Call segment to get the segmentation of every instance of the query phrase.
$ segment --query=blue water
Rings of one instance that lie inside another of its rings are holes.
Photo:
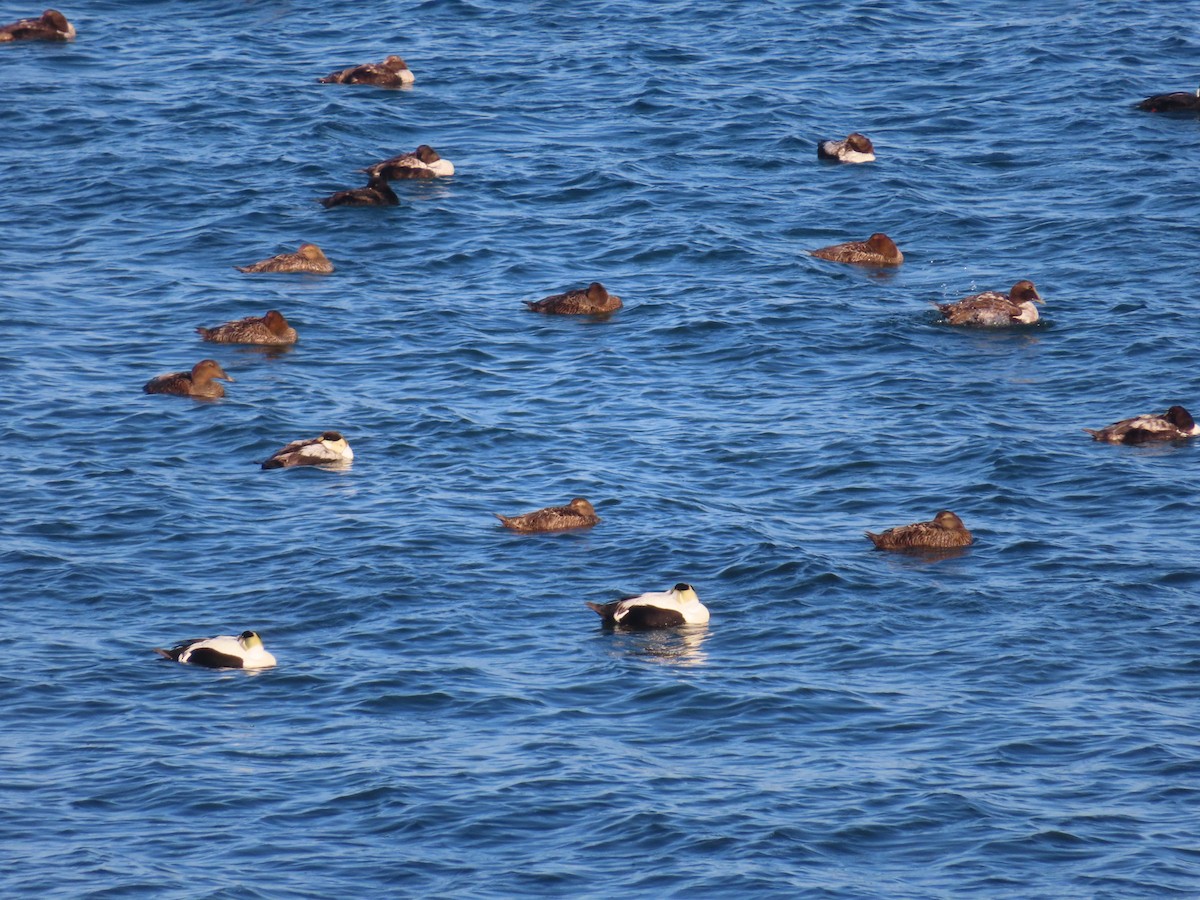
[[[1080,428],[1200,400],[1195,259],[1200,121],[1136,113],[1131,104],[1152,92],[1193,89],[1200,38],[1174,5],[1095,1],[1033,14],[1006,2],[640,3],[118,3],[65,7],[80,36],[74,44],[2,46],[0,420],[7,460],[0,565],[6,595],[0,652],[0,896],[137,897],[1194,897],[1200,895],[1200,571],[1196,445],[1118,448],[1091,442]],[[662,634],[607,634],[584,604],[690,581],[713,613],[709,627]],[[458,167],[453,179],[398,184],[400,208],[325,211],[313,198],[363,182],[357,168],[428,142]],[[1047,300],[1040,325],[1008,334],[950,331],[929,304],[1031,278]],[[280,665],[259,675],[191,669],[156,659],[151,647],[256,628]],[[874,552],[861,533],[928,518],[953,508],[977,535],[968,552],[938,561]],[[280,308],[302,335],[290,353],[200,344],[192,328]],[[505,532],[491,516],[560,503],[585,495],[604,520],[591,532],[529,537]],[[219,404],[142,395],[144,381],[213,355],[237,379]],[[339,428],[357,453],[349,472],[258,470],[280,445]],[[627,304],[608,322],[534,316],[520,303],[600,279]],[[811,259],[803,251],[880,231],[893,235],[908,261],[889,275]],[[317,85],[321,74],[399,52],[417,75],[411,91]],[[304,242],[318,242],[338,268],[332,277],[245,276],[232,269]],[[855,130],[873,138],[879,161],[854,167],[817,163],[814,142]],[[41,11],[7,5],[5,22]]]

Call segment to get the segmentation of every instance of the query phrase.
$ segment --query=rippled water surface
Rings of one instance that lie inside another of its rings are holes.
[[[1172,4],[1054,4],[1036,13],[1008,3],[431,2],[126,4],[108,1],[64,8],[80,34],[72,45],[0,45],[5,110],[0,138],[0,367],[6,503],[0,569],[7,592],[0,648],[0,890],[4,896],[215,897],[442,896],[1193,897],[1200,893],[1200,671],[1197,446],[1105,447],[1080,430],[1179,403],[1200,407],[1195,256],[1200,120],[1138,113],[1131,104],[1151,92],[1194,89],[1200,38]],[[606,633],[584,604],[690,581],[713,613],[709,626],[655,634]],[[314,198],[362,183],[359,167],[429,142],[458,168],[452,179],[398,183],[399,208],[324,210]],[[1038,326],[1001,333],[950,331],[929,304],[1031,278],[1047,301]],[[153,646],[256,628],[280,664],[259,674],[192,669],[156,659]],[[926,518],[953,508],[978,538],[966,553],[935,560],[874,552],[861,533]],[[302,335],[287,353],[199,343],[193,328],[280,308]],[[261,471],[257,464],[286,441],[340,428],[357,452],[349,471]],[[217,404],[142,394],[143,382],[211,355],[237,380]],[[589,532],[521,537],[490,516],[526,511],[585,495],[604,520]],[[534,316],[521,303],[595,280],[625,299],[608,321]],[[888,274],[811,259],[805,249],[888,232],[908,259]],[[418,80],[404,91],[316,84],[319,75],[391,53],[404,55]],[[338,267],[330,276],[245,276],[231,267],[315,241]],[[814,143],[855,130],[874,139],[879,161],[855,167],[817,162]],[[6,5],[5,22],[41,11]]]

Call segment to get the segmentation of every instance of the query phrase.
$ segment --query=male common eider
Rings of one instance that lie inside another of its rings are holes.
[[[849,163],[864,163],[876,160],[872,143],[865,135],[856,132],[849,134],[843,141],[832,140],[818,141],[817,158]]]
[[[1175,92],[1151,96],[1138,103],[1136,107],[1141,110],[1153,112],[1200,112],[1200,87],[1195,93],[1187,92]]]
[[[68,41],[75,38],[76,31],[61,12],[49,8],[37,19],[26,19],[0,26],[0,42],[8,42],[22,40],[37,40]]]
[[[516,516],[495,515],[505,527],[515,531],[527,533],[560,531],[594,526],[600,520],[591,503],[583,498],[573,498],[567,506],[551,507]]]
[[[391,180],[416,179],[450,176],[456,172],[452,162],[441,157],[431,146],[422,144],[414,152],[401,154],[359,170],[374,175],[382,175]]]
[[[228,343],[270,345],[294,344],[297,340],[297,333],[288,323],[283,314],[276,310],[269,310],[264,316],[258,317],[252,316],[220,325],[213,328],[197,327],[196,330],[203,340],[218,343]]]
[[[293,441],[274,453],[262,463],[262,469],[268,469],[299,466],[347,466],[353,461],[354,454],[347,442],[339,431],[326,431],[316,438]]]
[[[219,378],[231,382],[235,382],[217,362],[211,359],[205,359],[194,365],[190,372],[178,372],[161,375],[150,380],[144,387],[144,391],[149,394],[168,394],[206,399],[222,398],[225,394],[224,386],[213,380]]]
[[[318,201],[327,208],[339,206],[394,206],[399,204],[399,199],[390,186],[386,178],[380,175],[371,175],[367,186],[360,188],[338,191]]]
[[[238,636],[223,636],[185,641],[170,649],[154,648],[155,652],[167,659],[181,663],[213,668],[265,668],[276,666],[276,658],[264,649],[260,636],[255,631],[244,631]]]
[[[623,306],[621,298],[608,292],[600,282],[593,282],[585,289],[574,289],[561,294],[549,296],[537,301],[523,301],[531,311],[546,314],[569,314],[602,315],[614,312]]]
[[[837,262],[864,265],[887,266],[897,266],[902,264],[904,259],[902,252],[886,234],[874,233],[865,241],[848,242],[818,249],[809,252],[814,257]]]
[[[366,84],[390,88],[402,87],[413,83],[416,78],[400,56],[390,55],[380,63],[368,63],[350,67],[330,74],[322,78],[318,79],[319,83],[356,84]]]
[[[328,274],[334,272],[334,267],[317,245],[310,243],[303,243],[295,253],[283,253],[247,266],[233,266],[238,270],[245,273],[297,273]]]
[[[1007,296],[999,292],[991,291],[980,293],[949,304],[933,303],[940,311],[948,324],[958,326],[1001,327],[1036,323],[1040,317],[1035,304],[1044,302],[1031,281],[1022,280],[1015,283]]]
[[[864,532],[877,549],[892,550],[915,549],[944,549],[966,547],[973,543],[973,537],[956,514],[943,509],[937,513],[932,521],[891,528],[880,534]]]
[[[663,628],[708,623],[709,611],[699,600],[693,586],[680,582],[671,590],[660,592],[650,592],[605,604],[586,602],[587,606],[599,614],[605,626],[621,626],[631,628]]]
[[[1200,427],[1185,408],[1175,404],[1162,415],[1146,414],[1125,419],[1100,429],[1082,429],[1093,436],[1095,440],[1117,443],[1135,444],[1156,441],[1166,441],[1194,437],[1200,435]]]

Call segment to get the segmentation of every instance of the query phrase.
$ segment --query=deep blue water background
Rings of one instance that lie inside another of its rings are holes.
[[[0,370],[6,501],[0,569],[6,591],[0,650],[0,895],[129,897],[446,896],[1194,897],[1200,895],[1200,674],[1197,446],[1118,448],[1092,443],[1080,429],[1179,403],[1200,407],[1195,293],[1200,121],[1136,113],[1131,104],[1151,92],[1194,89],[1200,37],[1173,5],[1094,1],[1031,14],[1001,2],[716,3],[224,3],[98,3],[63,8],[80,33],[75,44],[1,47]],[[708,628],[664,634],[606,634],[582,602],[661,588],[690,580],[714,615]],[[354,169],[427,142],[458,167],[453,179],[399,184],[400,209],[324,211],[313,198],[362,181]],[[1031,277],[1047,300],[1042,325],[1009,333],[964,333],[939,326],[929,302],[1007,286]],[[248,627],[259,630],[280,666],[258,675],[169,666],[149,648]],[[938,561],[873,552],[861,533],[926,518],[953,508],[978,537],[968,553]],[[279,307],[302,334],[290,353],[200,344],[191,329]],[[349,472],[261,472],[256,464],[287,440],[341,428],[358,454]],[[526,511],[579,495],[592,499],[604,521],[591,532],[526,538],[503,531],[490,513]],[[142,395],[143,382],[212,354],[238,380],[218,404]],[[599,279],[627,302],[609,322],[535,317],[520,303]],[[893,235],[908,261],[889,275],[809,259],[802,251],[879,231]],[[411,91],[317,85],[319,75],[397,52],[418,77]],[[338,267],[332,277],[246,277],[230,267],[316,241]],[[818,164],[816,139],[867,132],[880,158],[869,166]],[[3,21],[41,12],[8,4]]]

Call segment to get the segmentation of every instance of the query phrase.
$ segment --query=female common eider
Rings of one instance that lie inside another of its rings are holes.
[[[47,9],[40,18],[20,20],[0,27],[0,42],[8,42],[22,40],[38,40],[67,41],[75,39],[76,31],[61,12],[53,9]]]
[[[973,537],[956,514],[943,509],[937,513],[932,521],[891,528],[880,534],[864,532],[877,549],[892,550],[917,549],[944,549],[966,547],[973,543]]]
[[[233,266],[238,270],[245,273],[297,273],[328,274],[334,272],[334,267],[317,245],[310,243],[303,243],[295,253],[283,253],[247,266]]]
[[[213,668],[268,668],[276,665],[276,658],[264,649],[260,636],[255,631],[244,631],[238,636],[223,636],[185,641],[170,649],[154,648],[155,652],[167,659],[181,663]]]
[[[192,397],[202,399],[216,399],[225,396],[225,387],[213,380],[218,378],[233,383],[234,379],[226,373],[218,363],[211,359],[205,359],[194,365],[190,372],[178,372],[161,375],[150,380],[144,387],[145,394],[167,394]]]
[[[904,259],[902,252],[886,234],[874,233],[865,241],[848,242],[818,249],[809,252],[814,257],[837,262],[864,265],[887,266],[897,266],[902,264]]]
[[[1129,418],[1097,430],[1082,429],[1093,436],[1094,440],[1116,443],[1134,444],[1157,441],[1165,441],[1190,438],[1200,435],[1200,427],[1185,408],[1175,404],[1162,415],[1146,414]]]
[[[366,84],[390,88],[402,87],[414,83],[415,77],[402,58],[395,55],[390,55],[380,63],[368,63],[350,67],[330,74],[317,80],[321,83],[354,84]]]
[[[294,344],[297,340],[297,333],[278,310],[269,310],[264,316],[258,317],[252,316],[220,325],[213,328],[197,327],[196,331],[206,342],[270,345]]]
[[[600,282],[593,282],[585,289],[574,289],[561,294],[549,296],[537,301],[523,301],[531,311],[546,314],[569,314],[602,315],[614,312],[622,307],[622,301],[618,296],[610,294]]]
[[[586,602],[587,606],[599,614],[606,626],[621,626],[631,628],[663,628],[708,623],[709,611],[699,600],[693,586],[680,582],[671,590],[660,592],[650,592],[605,604]]]
[[[399,155],[359,170],[374,175],[382,175],[392,180],[428,178],[450,176],[456,172],[452,162],[441,157],[431,146],[422,144],[413,152]]]
[[[318,201],[327,208],[342,206],[394,206],[399,204],[399,199],[390,186],[387,179],[380,175],[371,175],[367,186],[360,188],[338,191]]]
[[[1153,112],[1200,112],[1200,87],[1195,93],[1185,92],[1175,92],[1151,96],[1138,103],[1136,109]]]
[[[582,498],[573,498],[567,506],[551,507],[516,516],[495,515],[505,527],[515,531],[527,533],[560,531],[595,526],[600,520],[589,500]]]
[[[316,438],[293,441],[274,453],[262,463],[262,469],[270,469],[299,466],[347,466],[353,461],[354,454],[344,437],[338,431],[326,431]]]
[[[1044,302],[1031,281],[1021,280],[1014,284],[1008,295],[993,291],[980,293],[949,304],[934,303],[948,324],[958,326],[1001,327],[1036,323],[1040,317],[1035,304]]]
[[[818,158],[848,163],[864,163],[876,160],[872,143],[865,135],[856,132],[850,134],[842,141],[831,140],[819,141],[817,153]]]

